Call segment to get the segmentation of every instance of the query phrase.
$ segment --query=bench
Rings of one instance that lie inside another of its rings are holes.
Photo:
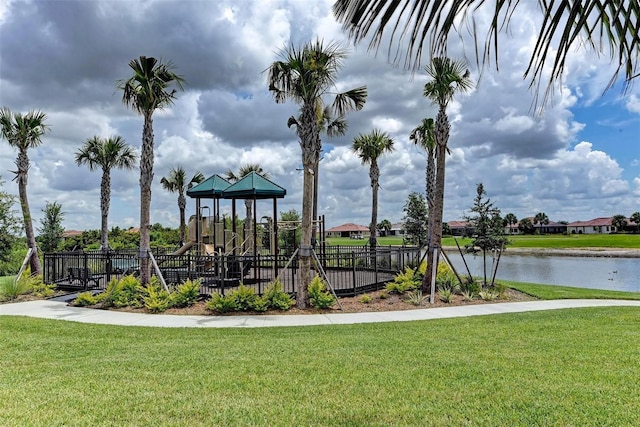
[[[72,285],[76,280],[85,288],[87,288],[89,283],[93,282],[96,287],[100,285],[100,281],[104,277],[101,275],[93,274],[89,268],[85,267],[68,267],[69,281]]]

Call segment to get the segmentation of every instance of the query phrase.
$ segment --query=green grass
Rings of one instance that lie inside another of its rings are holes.
[[[508,247],[521,248],[585,248],[589,247],[598,248],[621,248],[640,249],[640,234],[627,234],[577,235],[563,235],[549,234],[547,235],[532,235],[523,236],[519,235],[507,236],[511,243]],[[442,239],[442,246],[455,246],[456,244],[452,237]],[[464,238],[458,238],[458,242],[462,247],[472,239]]]
[[[588,247],[601,248],[621,248],[640,249],[640,234],[630,234],[574,235],[562,235],[548,234],[546,235],[540,235],[524,236],[520,235],[508,236],[511,243],[508,247],[523,248],[584,248]],[[351,246],[363,246],[368,245],[368,239],[358,240],[347,238],[341,238],[337,237],[326,239],[328,245]],[[403,244],[403,237],[393,236],[387,237],[378,237],[378,244],[384,246],[391,245],[398,246]],[[442,239],[442,246],[448,246],[455,247],[456,243],[453,237],[446,237]],[[463,246],[472,240],[468,238],[457,238],[459,245]]]
[[[500,282],[511,288],[543,300],[566,299],[610,299],[633,300],[640,300],[640,293],[636,292],[628,292],[607,290],[582,288],[562,286],[548,285],[518,282],[500,280]]]
[[[310,327],[251,329],[170,329],[108,326],[26,318],[0,316],[0,385],[0,425],[12,426],[181,425],[200,426],[223,425],[317,426],[460,425],[578,425],[582,426],[637,425],[640,420],[640,351],[640,309],[615,307],[562,310],[430,321]]]

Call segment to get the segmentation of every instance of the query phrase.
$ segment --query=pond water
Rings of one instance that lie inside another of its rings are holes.
[[[581,257],[558,256],[511,255],[506,253],[501,256],[496,277],[499,279],[533,283],[623,291],[640,292],[640,258]],[[465,259],[472,275],[481,277],[483,273],[481,254],[476,256],[465,254]],[[459,252],[447,251],[449,258],[460,275],[467,273]],[[492,258],[487,256],[487,275],[489,279],[492,266]]]

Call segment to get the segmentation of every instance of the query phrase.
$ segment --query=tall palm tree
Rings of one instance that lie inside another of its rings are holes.
[[[0,123],[1,135],[10,145],[18,150],[18,154],[15,163],[17,167],[14,180],[18,182],[19,195],[28,247],[34,250],[30,259],[31,274],[42,274],[41,266],[37,252],[37,247],[27,193],[28,172],[30,165],[28,154],[28,149],[38,147],[42,142],[42,137],[49,128],[45,125],[46,113],[39,111],[30,111],[24,115],[20,113],[14,113],[4,106],[0,111]]]
[[[434,206],[435,194],[435,163],[436,147],[434,131],[434,120],[431,118],[422,119],[421,125],[413,129],[410,135],[410,140],[413,140],[415,144],[420,146],[427,152],[426,179],[425,192],[427,200],[428,212],[429,217],[427,221],[427,227],[434,223],[432,216],[435,212]]]
[[[307,287],[311,280],[311,237],[312,233],[311,220],[313,208],[313,177],[315,165],[319,160],[321,145],[319,136],[318,113],[325,105],[322,99],[335,85],[335,77],[347,53],[338,44],[332,43],[326,46],[319,40],[306,43],[300,48],[291,45],[281,51],[281,60],[274,62],[268,69],[268,86],[274,97],[276,103],[283,103],[289,98],[302,106],[299,118],[291,117],[288,122],[289,126],[296,124],[296,131],[299,138],[302,151],[303,179],[303,200],[301,225],[300,276],[296,286],[298,308],[306,308]],[[364,105],[367,93],[365,86],[336,94],[330,108],[340,117],[350,110],[360,110]]]
[[[171,168],[167,177],[162,177],[160,183],[164,189],[172,193],[178,193],[178,203],[180,219],[180,244],[184,245],[185,241],[186,229],[185,215],[186,205],[185,191],[194,184],[198,184],[204,181],[205,177],[201,172],[197,171],[191,179],[187,181],[187,175],[185,169],[180,165],[174,168]]]
[[[344,115],[335,117],[332,110],[328,105],[323,108],[317,107],[318,131],[318,140],[316,145],[321,148],[321,141],[320,134],[325,133],[330,137],[340,136],[345,134],[348,125]],[[312,218],[315,222],[318,216],[319,171],[320,153],[319,149],[314,160],[313,177],[313,193]],[[300,118],[296,119],[291,117],[288,122],[288,127],[295,125],[297,126]],[[312,224],[312,242],[315,242],[316,234],[316,226]]]
[[[226,179],[232,183],[236,182],[253,172],[255,172],[268,179],[269,175],[263,169],[259,163],[247,163],[240,167],[236,175],[231,169],[226,172]],[[245,200],[246,216],[244,227],[245,231],[245,237],[250,234],[251,227],[252,209],[253,202],[250,198]]]
[[[509,226],[509,232],[512,233],[513,231],[513,225],[517,224],[518,221],[516,216],[512,213],[508,213],[505,217],[503,221],[505,224]]]
[[[371,182],[372,192],[372,212],[371,221],[369,226],[370,234],[370,245],[371,249],[375,249],[377,242],[377,224],[378,202],[378,195],[380,171],[378,164],[379,157],[386,152],[393,151],[394,140],[388,134],[377,129],[367,134],[360,134],[353,140],[352,149],[359,157],[363,165],[369,164],[370,168],[369,174]]]
[[[129,65],[133,71],[133,76],[125,80],[118,81],[117,87],[123,91],[122,102],[143,116],[144,120],[141,149],[140,166],[140,246],[139,250],[140,262],[140,279],[142,284],[147,285],[150,280],[150,264],[148,255],[150,248],[150,219],[151,187],[153,179],[154,148],[153,121],[153,114],[156,109],[161,109],[172,104],[175,99],[176,89],[169,89],[173,85],[182,90],[184,79],[173,71],[173,63],[169,62],[165,63],[159,61],[152,57],[139,56],[141,58],[131,60]]]
[[[549,220],[548,216],[544,213],[542,212],[538,212],[534,217],[533,223],[534,225],[539,224],[541,225],[540,234],[542,234],[542,229],[544,225],[548,225],[549,224]]]
[[[130,170],[134,168],[137,160],[137,155],[133,147],[127,144],[121,136],[112,136],[108,138],[102,138],[96,136],[87,139],[75,154],[75,161],[78,166],[87,165],[91,171],[101,168],[102,172],[100,191],[101,225],[101,248],[104,252],[109,249],[108,240],[108,217],[110,205],[111,185],[111,180],[110,173],[113,168]]]
[[[477,61],[484,63],[494,58],[497,68],[498,58],[499,34],[509,29],[509,23],[519,5],[529,2],[509,1],[487,2],[483,0],[465,0],[454,2],[422,0],[337,0],[333,7],[334,14],[354,42],[360,42],[372,31],[373,37],[369,45],[370,50],[377,48],[383,40],[389,40],[389,57],[401,58],[400,51],[405,50],[405,67],[415,69],[419,68],[426,39],[430,40],[429,49],[430,56],[446,56],[449,35],[473,28]],[[542,22],[524,77],[531,77],[531,86],[540,86],[540,80],[549,75],[545,100],[549,94],[553,82],[561,79],[570,52],[575,52],[575,47],[586,47],[598,53],[609,53],[612,62],[617,62],[617,66],[607,88],[613,85],[622,68],[625,73],[625,89],[638,75],[638,55],[640,51],[640,33],[638,29],[638,17],[640,13],[640,2],[611,0],[558,1],[537,1],[542,17]],[[484,13],[488,7],[493,16],[483,46],[479,46],[479,36],[474,15]],[[390,37],[383,37],[387,28],[391,31]],[[551,72],[545,71],[550,60]],[[461,17],[468,25],[459,23]],[[558,42],[555,49],[552,42]],[[407,42],[403,50],[401,44]]]
[[[445,156],[447,152],[450,126],[446,110],[447,106],[457,92],[465,92],[471,89],[472,85],[468,70],[463,62],[452,60],[446,57],[436,57],[425,69],[431,80],[425,84],[423,94],[439,107],[435,123],[434,133],[436,145],[436,171],[433,210],[433,214],[429,213],[429,218],[432,222],[429,226],[427,264],[427,270],[423,282],[423,290],[428,291],[433,272],[437,267],[438,257],[434,257],[434,249],[441,247],[443,209],[445,181]]]

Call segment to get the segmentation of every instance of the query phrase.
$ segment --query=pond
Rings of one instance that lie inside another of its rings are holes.
[[[506,252],[501,257],[497,274],[497,279],[534,283],[621,291],[640,292],[640,258],[582,257],[566,256],[511,255]],[[482,258],[481,254],[477,256],[465,255],[465,259],[472,275],[480,277],[483,275]],[[452,251],[446,252],[459,274],[466,274],[466,269],[459,253]],[[492,258],[487,256],[487,275],[489,278],[492,265]]]

